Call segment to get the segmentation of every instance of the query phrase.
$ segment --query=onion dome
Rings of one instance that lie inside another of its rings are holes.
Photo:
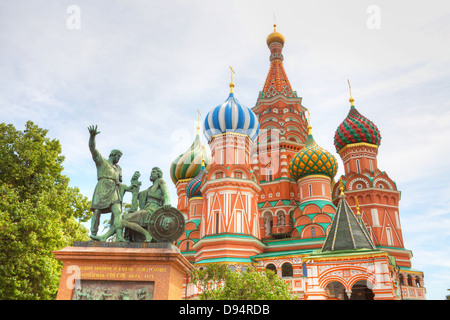
[[[220,105],[217,106],[210,111],[205,118],[204,125],[204,134],[209,142],[214,135],[230,132],[245,134],[253,141],[255,141],[259,133],[259,122],[257,117],[253,111],[247,107],[243,106],[239,102],[234,96],[233,90],[234,86],[234,82],[230,82],[230,93],[226,101]]]
[[[276,31],[276,24],[274,24],[274,31],[270,34],[268,36],[266,40],[266,42],[268,46],[272,43],[275,42],[280,42],[283,46],[286,38],[280,33]]]
[[[375,124],[364,116],[360,114],[354,105],[354,99],[350,97],[351,107],[347,116],[344,120],[338,127],[335,133],[334,139],[334,143],[337,152],[347,145],[357,143],[367,143],[379,146],[381,141],[381,136],[379,131]]]
[[[210,163],[210,156],[206,154],[204,148],[200,142],[199,127],[197,127],[197,133],[194,141],[189,149],[185,152],[180,155],[173,161],[170,170],[171,179],[175,185],[179,180],[194,178],[200,171],[202,162],[202,157],[205,157],[205,161],[207,165]]]
[[[186,196],[190,199],[196,197],[201,197],[202,195],[200,190],[201,188],[201,184],[203,176],[205,172],[205,165],[204,160],[203,158],[201,169],[199,173],[187,183],[185,190]]]
[[[304,148],[295,155],[291,160],[289,164],[289,171],[290,175],[295,181],[306,176],[311,175],[320,174],[325,175],[333,179],[337,172],[338,165],[335,157],[326,150],[320,147],[314,140],[311,131],[311,126],[308,126],[309,132]]]

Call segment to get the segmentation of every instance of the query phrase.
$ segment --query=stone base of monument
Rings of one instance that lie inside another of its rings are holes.
[[[185,275],[189,273],[192,268],[191,264],[184,258],[176,247],[169,243],[136,243],[102,242],[87,241],[89,242],[75,242],[73,246],[54,252],[55,258],[63,262],[63,267],[56,300],[177,300],[182,299],[183,281]]]

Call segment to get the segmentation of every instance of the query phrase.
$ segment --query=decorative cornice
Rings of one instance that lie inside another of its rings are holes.
[[[345,146],[338,151],[338,153],[340,156],[343,152],[349,148],[355,147],[366,146],[364,147],[369,147],[373,148],[378,149],[378,147],[377,145],[364,142],[359,142],[361,143],[355,143],[349,144]]]

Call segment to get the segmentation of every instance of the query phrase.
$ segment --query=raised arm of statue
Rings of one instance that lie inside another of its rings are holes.
[[[88,129],[90,134],[89,143],[89,148],[92,155],[94,159],[98,156],[99,153],[96,148],[95,137],[95,136],[101,132],[97,131],[97,125],[91,125],[93,126],[89,126]]]

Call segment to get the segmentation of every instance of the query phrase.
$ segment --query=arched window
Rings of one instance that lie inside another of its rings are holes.
[[[272,168],[268,168],[267,171],[267,181],[272,181],[273,179],[273,172]]]
[[[311,227],[311,237],[314,238],[316,237],[316,231],[315,227]]]
[[[273,271],[276,275],[277,271],[276,266],[273,264],[271,263],[267,265],[265,269],[266,269],[266,271],[268,270]]]
[[[266,211],[264,214],[264,218],[265,234],[267,236],[271,234],[272,233],[273,221],[272,213],[270,211]]]
[[[405,284],[404,281],[404,277],[402,273],[401,275],[400,273],[399,278],[400,285],[404,285]]]
[[[409,274],[407,278],[408,284],[409,286],[413,286],[412,276],[410,275]]]
[[[415,279],[415,283],[417,287],[421,287],[420,282],[420,278],[417,276]]]
[[[293,267],[291,263],[287,262],[286,262],[281,266],[282,276],[283,277],[293,277]]]
[[[282,226],[284,226],[285,225],[284,212],[280,211],[278,212],[277,213],[277,225]]]
[[[219,232],[220,221],[219,218],[219,213],[217,210],[215,213],[215,233],[218,234]]]

